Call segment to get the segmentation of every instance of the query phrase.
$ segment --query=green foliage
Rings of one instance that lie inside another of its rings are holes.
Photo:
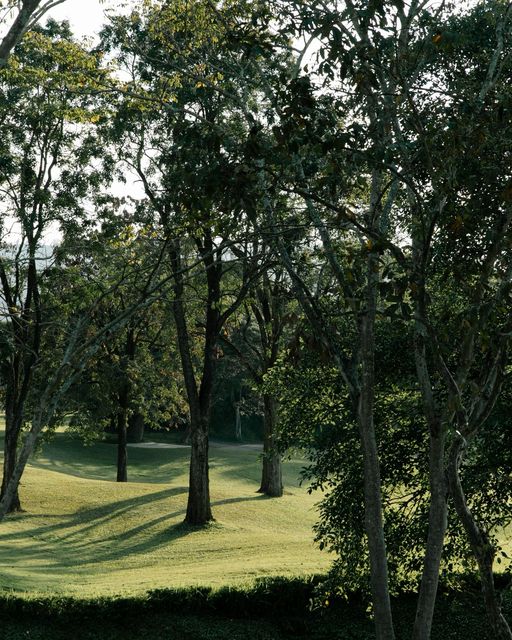
[[[0,611],[6,640],[20,640],[27,637],[44,640],[50,632],[54,638],[65,640],[71,633],[80,640],[89,640],[100,637],[115,640],[147,639],[163,640],[171,637],[221,640],[227,637],[233,640],[242,640],[248,636],[261,640],[284,640],[305,636],[314,640],[370,640],[373,636],[372,625],[358,597],[352,595],[347,603],[332,602],[328,611],[312,613],[309,609],[309,601],[320,578],[307,580],[264,579],[252,587],[220,590],[197,588],[158,591],[139,598],[118,598],[81,600],[56,598],[36,600],[9,596],[0,599]],[[435,621],[432,636],[433,640],[475,638],[490,640],[478,601],[477,591],[474,584],[464,595],[446,591],[440,594],[438,615]],[[392,602],[398,618],[398,639],[405,640],[408,636],[408,628],[414,615],[414,599],[406,594]],[[511,599],[506,595],[505,606],[509,613],[512,607]]]
[[[299,361],[282,360],[265,377],[265,387],[277,397],[280,408],[279,445],[282,450],[297,446],[306,451],[310,464],[303,469],[303,478],[310,483],[310,491],[324,492],[319,504],[320,518],[315,527],[316,539],[320,546],[336,553],[331,579],[325,587],[337,593],[368,588],[368,562],[364,521],[362,463],[357,426],[346,390],[336,368],[322,363],[321,354],[303,348]],[[395,590],[416,588],[422,568],[422,555],[427,529],[429,498],[427,467],[428,446],[421,399],[414,385],[414,366],[406,357],[410,337],[406,325],[399,327],[383,321],[378,324],[376,365],[382,380],[376,391],[375,419],[380,452],[386,540],[392,585]],[[498,532],[510,522],[510,462],[505,441],[508,421],[504,414],[507,401],[504,395],[503,404],[499,404],[471,447],[463,474],[469,504],[496,544],[501,567],[507,565],[507,555],[500,556]],[[474,572],[474,563],[466,538],[455,515],[451,511],[442,569],[444,579],[456,582],[461,565]],[[311,347],[306,335],[302,340]],[[397,360],[397,353],[405,356]]]

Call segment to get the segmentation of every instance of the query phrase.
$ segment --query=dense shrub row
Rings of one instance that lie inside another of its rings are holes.
[[[304,579],[271,578],[260,580],[251,586],[227,587],[216,590],[205,587],[155,590],[141,596],[80,599],[64,597],[25,597],[18,595],[0,596],[0,617],[6,638],[16,640],[20,638],[62,638],[72,631],[75,638],[117,639],[150,638],[158,640],[184,639],[190,637],[214,639],[252,637],[272,640],[305,637],[321,640],[365,640],[372,637],[373,626],[362,597],[357,594],[345,601],[330,597],[328,607],[310,610],[322,580],[320,576]],[[468,576],[461,580],[459,590],[443,588],[440,593],[432,640],[490,640],[477,582]],[[416,597],[412,594],[404,594],[394,600],[398,638],[408,639],[414,614]],[[504,609],[512,616],[512,596],[504,590]],[[499,585],[505,587],[505,578],[497,576]]]

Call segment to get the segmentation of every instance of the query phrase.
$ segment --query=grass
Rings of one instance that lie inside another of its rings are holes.
[[[257,449],[224,444],[211,446],[211,489],[215,523],[203,530],[183,526],[187,494],[188,448],[129,448],[129,484],[114,483],[116,448],[113,444],[99,443],[87,447],[60,430],[32,461],[22,482],[21,495],[25,512],[11,516],[0,524],[0,618],[2,622],[2,640],[68,640],[189,640],[290,640],[297,637],[313,640],[369,640],[375,635],[363,601],[333,602],[325,612],[308,612],[314,582],[305,576],[325,572],[330,558],[313,545],[311,528],[316,518],[315,500],[297,483],[302,460],[291,460],[285,464],[285,497],[271,500],[256,493],[261,468]],[[440,594],[431,640],[490,640],[478,589],[462,594]],[[393,603],[398,640],[410,637],[416,598],[403,596]],[[161,443],[172,442],[174,437],[160,434],[151,439]],[[504,603],[508,617],[512,612],[512,598],[506,593]]]
[[[302,576],[321,572],[328,568],[329,557],[313,545],[312,526],[316,518],[314,505],[319,496],[311,496],[297,483],[302,461],[293,460],[285,464],[285,496],[280,499],[270,499],[257,494],[260,469],[259,453],[254,449],[229,445],[213,446],[211,450],[211,499],[216,522],[204,530],[183,526],[187,495],[189,449],[147,449],[129,447],[129,484],[115,483],[115,445],[100,442],[88,447],[60,431],[51,442],[45,445],[26,470],[21,487],[22,505],[27,512],[11,516],[0,525],[0,589],[4,592],[24,592],[40,594],[63,594],[80,597],[122,594],[139,594],[151,589],[167,587],[241,585],[266,576]]]

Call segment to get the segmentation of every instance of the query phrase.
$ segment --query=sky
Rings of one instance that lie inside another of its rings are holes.
[[[90,37],[94,38],[98,33],[103,25],[106,21],[105,14],[105,10],[109,8],[115,8],[121,5],[127,6],[131,4],[134,0],[104,0],[104,3],[99,0],[66,0],[64,3],[52,9],[45,15],[41,21],[43,24],[49,16],[57,20],[69,20],[73,32],[77,38],[86,37]],[[60,235],[56,227],[51,226],[44,235],[44,241],[48,244],[52,244],[59,240]],[[5,240],[16,240],[19,232],[15,223],[8,234],[1,239]],[[123,194],[127,188],[123,187]]]
[[[102,3],[98,0],[66,0],[63,4],[59,5],[48,12],[47,16],[60,20],[68,19],[74,32],[78,37],[83,36],[93,36],[97,34],[103,24],[106,20],[104,15],[105,9],[116,7],[119,3],[115,0],[106,0]]]

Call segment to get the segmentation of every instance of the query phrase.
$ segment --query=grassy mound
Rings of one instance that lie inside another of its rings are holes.
[[[185,448],[151,448],[129,447],[129,484],[115,483],[115,446],[105,442],[86,447],[65,433],[57,433],[53,441],[44,446],[27,470],[22,482],[21,497],[25,513],[13,515],[0,524],[0,588],[4,593],[21,591],[45,594],[65,594],[78,597],[141,593],[151,589],[199,585],[204,586],[240,585],[265,576],[301,576],[323,572],[329,566],[329,557],[314,546],[311,528],[316,518],[314,505],[320,496],[311,496],[297,483],[302,460],[293,460],[285,464],[285,496],[280,499],[269,499],[257,493],[260,474],[259,451],[253,447],[226,445],[211,446],[211,494],[215,523],[202,531],[182,525],[186,508],[189,450]]]

